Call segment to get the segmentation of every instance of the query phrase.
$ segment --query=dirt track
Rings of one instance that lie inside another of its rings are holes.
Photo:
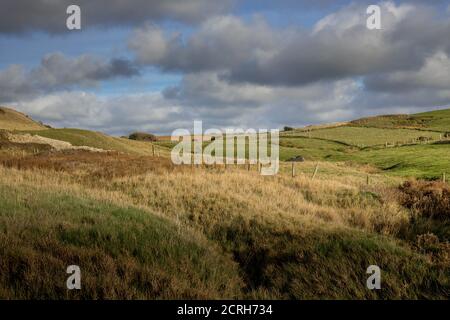
[[[106,152],[107,150],[100,149],[86,146],[73,146],[71,143],[63,141],[42,137],[37,135],[23,134],[14,134],[8,133],[7,138],[10,142],[27,144],[28,143],[45,144],[50,145],[53,149],[58,150],[83,150],[95,152]]]

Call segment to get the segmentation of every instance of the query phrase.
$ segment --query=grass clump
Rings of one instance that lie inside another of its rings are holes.
[[[0,298],[5,299],[174,299],[195,299],[234,298],[239,295],[241,281],[235,263],[215,245],[199,235],[187,230],[181,231],[175,223],[145,211],[116,206],[109,203],[90,200],[61,193],[45,193],[34,188],[6,186],[2,184],[0,190]],[[82,274],[82,290],[66,290],[66,267],[74,264],[80,266]]]
[[[401,199],[401,203],[408,208],[418,212],[422,217],[443,221],[450,220],[450,189],[448,185],[444,183],[434,182],[408,181],[400,186],[403,196]]]
[[[408,235],[406,236],[413,241],[415,237],[430,233],[442,242],[450,242],[450,189],[447,184],[439,182],[407,181],[399,187],[401,194],[399,198],[401,204],[411,210],[411,216]]]

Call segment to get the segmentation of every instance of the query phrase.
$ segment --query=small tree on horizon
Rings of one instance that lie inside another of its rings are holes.
[[[135,132],[131,134],[130,134],[128,138],[132,140],[143,141],[155,141],[157,140],[155,135],[149,133],[139,132]]]

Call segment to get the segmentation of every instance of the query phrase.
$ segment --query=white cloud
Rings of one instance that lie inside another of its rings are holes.
[[[136,94],[117,97],[100,97],[93,94],[80,91],[73,92],[61,92],[45,95],[34,99],[13,104],[12,106],[36,119],[57,127],[85,128],[119,135],[129,133],[136,130],[152,131],[166,131],[175,125],[181,120],[182,109],[165,101],[159,93],[151,94]]]

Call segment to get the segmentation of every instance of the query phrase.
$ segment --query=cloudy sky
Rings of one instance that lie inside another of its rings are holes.
[[[2,0],[0,15],[0,105],[11,106],[53,126],[86,128],[119,135],[138,130],[166,134],[177,128],[191,128],[194,120],[203,120],[205,127],[233,127],[276,128],[346,120],[368,115],[415,112],[450,106],[450,8],[448,0],[367,2],[363,1],[297,0],[95,0]],[[82,30],[68,30],[66,26],[66,9],[72,3],[81,7]],[[368,4],[378,4],[381,8],[382,30],[368,30],[366,26]]]

